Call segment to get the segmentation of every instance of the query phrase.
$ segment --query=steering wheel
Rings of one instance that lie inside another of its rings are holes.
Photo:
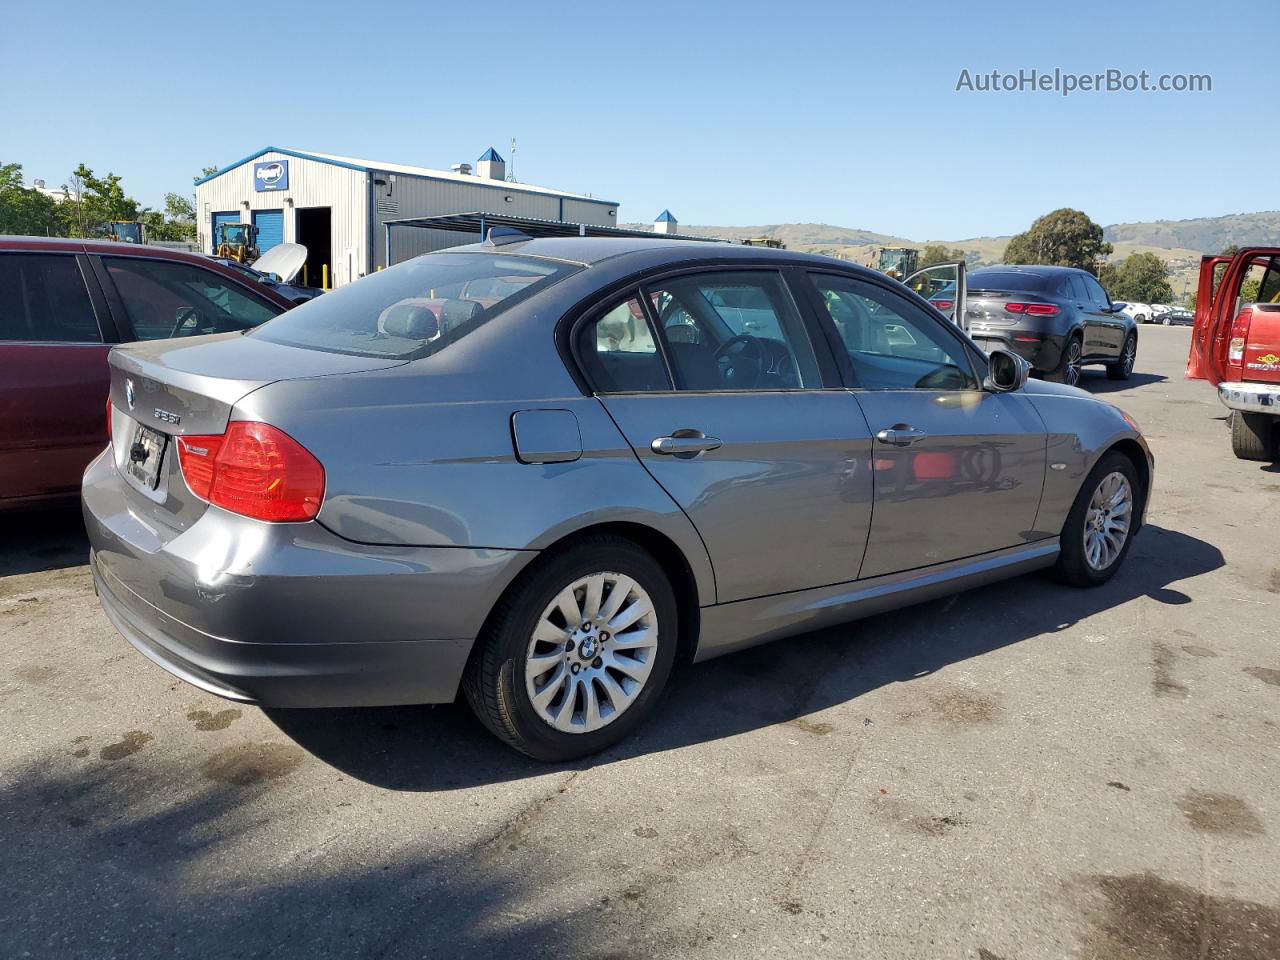
[[[179,336],[181,330],[189,323],[193,323],[198,331],[200,316],[198,312],[195,308],[188,306],[184,306],[176,309],[175,314],[175,323],[169,335],[170,338],[175,338]]]
[[[726,386],[739,389],[749,389],[758,386],[766,368],[767,360],[766,346],[756,337],[744,334],[731,337],[718,347],[714,356]]]

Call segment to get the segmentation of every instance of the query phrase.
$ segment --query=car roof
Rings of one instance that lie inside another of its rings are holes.
[[[1040,276],[1046,276],[1086,272],[1078,268],[1061,266],[1041,265],[1029,265],[997,264],[980,267],[970,271],[970,275],[988,272],[1004,272],[1023,273]]]
[[[631,237],[549,237],[497,244],[479,243],[450,248],[440,253],[478,253],[540,257],[571,262],[587,266],[622,257],[632,257],[645,260],[695,261],[702,260],[713,261],[738,260],[758,262],[775,260],[780,263],[805,263],[867,270],[850,262],[817,255],[764,247],[706,241]]]

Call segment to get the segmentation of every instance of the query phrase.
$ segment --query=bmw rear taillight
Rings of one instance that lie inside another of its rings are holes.
[[[298,522],[313,519],[319,511],[325,488],[324,469],[318,460],[292,437],[275,427],[259,422],[232,421],[223,435],[185,436],[176,438],[180,464],[186,484],[197,497],[231,512],[269,522]]]
[[[1252,307],[1244,307],[1234,319],[1228,344],[1226,363],[1228,374],[1227,380],[1239,381],[1243,379],[1243,358],[1252,318]]]
[[[1034,303],[1013,302],[1005,304],[1005,310],[1010,313],[1017,314],[1024,314],[1028,316],[1054,316],[1060,314],[1060,309],[1057,305],[1048,303]]]

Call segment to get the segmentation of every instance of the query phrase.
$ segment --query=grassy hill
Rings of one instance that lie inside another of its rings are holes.
[[[1168,265],[1173,290],[1180,295],[1196,286],[1201,255],[1218,252],[1227,245],[1255,243],[1280,246],[1280,210],[1185,220],[1116,224],[1103,228],[1106,239],[1114,245],[1113,262],[1139,252],[1152,252]],[[964,250],[971,267],[1000,262],[1010,236],[983,236],[957,240],[916,240],[855,228],[828,224],[792,223],[746,226],[679,225],[683,233],[739,241],[748,237],[766,236],[780,240],[790,249],[821,254],[873,266],[881,246],[902,245],[920,247],[933,242]],[[648,224],[626,224],[629,229],[648,229]]]
[[[1231,244],[1242,245],[1252,243],[1267,245],[1280,245],[1280,210],[1254,213],[1244,213],[1212,218],[1202,218],[1174,221],[1163,220],[1146,223],[1114,224],[1105,228],[1105,237],[1114,243],[1124,242],[1144,247],[1163,248],[1179,248],[1207,252],[1217,252]]]

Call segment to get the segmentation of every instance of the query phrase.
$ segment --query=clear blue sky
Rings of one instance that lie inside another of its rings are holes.
[[[887,3],[758,3],[751,0],[608,2],[404,2],[94,3],[72,0],[56,5],[14,4],[6,10],[0,57],[10,81],[0,111],[0,160],[22,162],[26,176],[60,185],[78,162],[123,175],[128,192],[154,206],[168,190],[185,192],[202,166],[229,162],[268,144],[439,167],[517,142],[516,173],[521,180],[620,201],[622,221],[649,221],[666,206],[685,224],[835,223],[925,240],[1021,231],[1037,215],[1063,205],[1082,208],[1100,223],[1207,216],[1280,207],[1261,177],[1231,173],[1231,164],[1276,155],[1278,135],[1271,123],[1276,68],[1264,45],[1249,51],[1251,23],[1266,29],[1261,8],[1232,15],[1191,3]],[[1034,67],[1085,73],[1107,69],[1213,75],[1212,93],[957,93],[961,68],[974,73]]]

